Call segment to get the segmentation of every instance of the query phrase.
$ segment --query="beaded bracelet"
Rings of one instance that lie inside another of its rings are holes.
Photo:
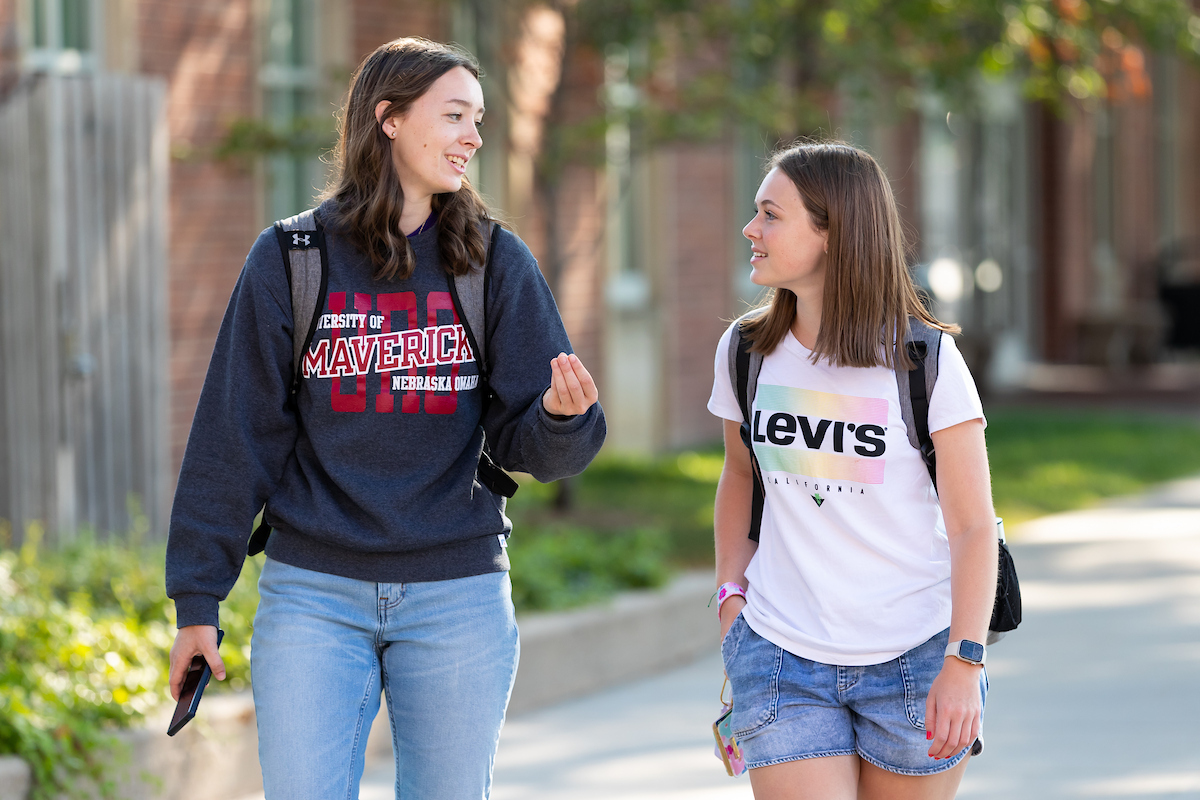
[[[720,618],[721,607],[725,601],[731,597],[736,596],[746,597],[745,589],[737,583],[731,582],[727,582],[720,585],[717,592],[718,604],[718,618]]]

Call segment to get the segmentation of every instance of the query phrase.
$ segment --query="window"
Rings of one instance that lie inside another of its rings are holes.
[[[264,63],[260,71],[260,82],[263,88],[263,108],[265,120],[273,131],[282,137],[284,146],[273,151],[266,159],[266,214],[268,220],[282,219],[312,206],[323,187],[325,173],[316,144],[332,126],[332,117],[321,104],[321,79],[317,22],[317,0],[270,0],[265,36]]]
[[[97,34],[101,29],[98,3],[93,0],[28,0],[28,46],[24,66],[35,71],[63,73],[67,74],[94,69],[96,64]]]

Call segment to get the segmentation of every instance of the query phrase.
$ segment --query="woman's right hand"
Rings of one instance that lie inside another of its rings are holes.
[[[178,701],[183,683],[190,665],[195,655],[203,655],[217,680],[225,680],[226,671],[222,660],[218,653],[217,636],[217,627],[207,625],[196,625],[179,628],[174,643],[171,649],[169,661],[170,665],[169,680],[171,693],[174,700]]]
[[[746,601],[744,597],[736,595],[726,600],[720,608],[721,641],[724,642],[724,639],[737,616],[746,605]]]
[[[598,390],[590,374],[576,355],[563,352],[551,361],[552,381],[542,398],[543,409],[554,416],[577,416],[586,413],[590,407],[598,401]]]

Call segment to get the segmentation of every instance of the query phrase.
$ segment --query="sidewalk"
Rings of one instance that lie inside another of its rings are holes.
[[[1025,620],[1020,629],[990,649],[985,753],[973,762],[958,796],[965,798],[1200,798],[1200,481],[1178,482],[1158,491],[1101,508],[1043,518],[1015,531],[1013,549],[1022,580]],[[751,797],[747,778],[729,779],[713,755],[709,725],[717,710],[722,665],[716,652],[681,670],[511,719],[503,732],[495,773],[494,800],[588,800],[617,797],[632,800],[743,800]],[[362,800],[392,798],[392,767],[379,763],[364,776]]]

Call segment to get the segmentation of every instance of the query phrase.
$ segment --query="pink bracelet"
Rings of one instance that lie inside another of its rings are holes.
[[[721,607],[725,601],[731,597],[736,596],[746,597],[745,589],[737,583],[731,582],[727,582],[720,585],[717,592],[718,606],[717,612],[720,619]]]

